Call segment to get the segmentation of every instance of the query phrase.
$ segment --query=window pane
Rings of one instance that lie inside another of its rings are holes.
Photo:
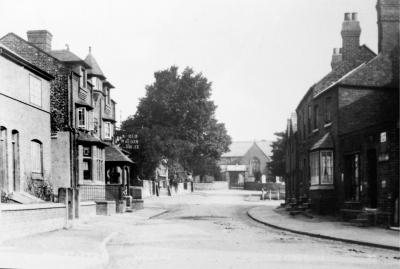
[[[333,184],[333,152],[331,151],[322,151],[321,154],[321,184]]]
[[[41,80],[33,76],[29,76],[30,94],[30,102],[38,106],[41,106],[42,104],[41,99],[42,97]]]
[[[42,162],[41,145],[39,142],[33,141],[31,143],[31,158],[32,168],[32,172],[37,173],[42,173]]]
[[[319,152],[314,152],[310,153],[310,167],[311,181],[311,185],[315,185],[319,184]]]

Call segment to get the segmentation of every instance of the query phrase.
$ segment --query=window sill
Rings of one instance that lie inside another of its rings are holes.
[[[329,123],[324,124],[324,128],[330,127],[332,124],[332,122],[327,122]]]
[[[310,186],[310,190],[334,190],[334,186],[331,184],[327,184],[325,185],[312,185]]]

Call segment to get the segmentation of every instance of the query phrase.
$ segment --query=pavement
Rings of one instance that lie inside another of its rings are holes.
[[[269,226],[275,228],[295,233],[319,238],[339,241],[356,244],[400,251],[400,232],[392,230],[374,227],[358,227],[352,226],[348,223],[335,220],[331,218],[326,218],[315,216],[312,219],[302,215],[292,216],[283,208],[278,209],[274,206],[258,206],[248,210],[248,215],[256,221]]]
[[[162,214],[166,210],[158,208],[150,207],[131,213],[119,214],[112,216],[97,216],[85,221],[77,221],[72,228],[59,230],[20,238],[15,238],[5,241],[0,244],[0,268],[38,268],[42,269],[49,268],[78,268],[104,268],[110,260],[106,249],[106,245],[112,238],[118,234],[121,229],[117,223],[127,219],[134,225],[155,216]]]

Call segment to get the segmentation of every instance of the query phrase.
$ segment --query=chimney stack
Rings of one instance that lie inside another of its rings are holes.
[[[376,6],[378,18],[378,52],[388,53],[392,52],[397,47],[399,47],[399,26],[400,20],[399,16],[400,12],[400,0],[378,0]]]
[[[341,49],[339,48],[335,48],[334,47],[332,56],[331,65],[332,69],[335,69],[342,60],[342,56]]]
[[[357,17],[357,13],[345,13],[344,17],[344,21],[342,24],[342,29],[341,33],[342,37],[342,61],[351,61],[356,58],[359,49],[360,43],[361,28]]]
[[[27,34],[28,42],[29,42],[43,50],[47,52],[50,52],[51,50],[52,34],[46,30],[31,30],[33,31],[28,31]]]

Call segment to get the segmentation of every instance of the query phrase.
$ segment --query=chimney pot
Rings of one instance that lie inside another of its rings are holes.
[[[344,20],[346,21],[350,21],[351,19],[351,13],[345,13],[344,16]]]
[[[353,21],[357,21],[358,19],[358,13],[354,12],[353,14],[352,12],[352,19]]]

